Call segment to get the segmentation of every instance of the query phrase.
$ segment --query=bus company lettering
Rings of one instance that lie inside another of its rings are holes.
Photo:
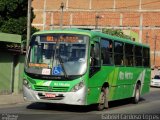
[[[119,74],[119,79],[121,80],[123,80],[126,79],[124,80],[133,79],[133,73],[129,72],[124,72],[120,71]]]

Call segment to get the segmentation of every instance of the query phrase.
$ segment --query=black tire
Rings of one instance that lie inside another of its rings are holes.
[[[98,111],[102,111],[104,109],[108,109],[108,96],[107,98],[109,91],[108,87],[106,88],[102,88],[101,93],[99,98],[99,102],[97,108]]]
[[[140,84],[137,84],[135,89],[135,93],[133,98],[133,102],[134,104],[138,104],[138,103],[140,99],[140,88],[141,88]]]

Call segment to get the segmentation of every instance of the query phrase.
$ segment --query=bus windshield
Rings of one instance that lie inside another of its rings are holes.
[[[89,37],[84,35],[72,34],[44,34],[42,35],[34,35],[31,40],[30,46],[26,63],[26,72],[29,73],[44,75],[57,76],[82,75],[86,72],[87,64],[87,55],[88,49]]]

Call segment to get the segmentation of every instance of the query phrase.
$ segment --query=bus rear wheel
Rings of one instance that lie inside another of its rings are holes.
[[[137,84],[135,89],[135,93],[133,99],[133,103],[138,104],[138,103],[140,99],[140,86],[141,88],[140,84]]]
[[[108,87],[106,88],[103,87],[101,90],[101,93],[99,98],[99,102],[97,108],[98,111],[102,111],[104,109],[108,109],[108,96],[107,98],[109,91]]]

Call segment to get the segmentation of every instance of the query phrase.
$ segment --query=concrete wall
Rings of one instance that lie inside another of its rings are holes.
[[[23,77],[24,61],[24,55],[20,55],[20,54],[15,55],[15,53],[5,52],[0,52],[0,94],[9,94],[13,93],[17,94],[22,92],[22,83]]]
[[[0,52],[0,94],[8,94],[12,93],[13,85],[13,55],[9,54],[11,53]]]
[[[23,78],[24,64],[24,60],[25,56],[23,55],[18,55],[17,57],[17,61],[15,61],[14,68],[15,73],[14,74],[14,90],[13,88],[14,93],[21,93],[22,91]]]

